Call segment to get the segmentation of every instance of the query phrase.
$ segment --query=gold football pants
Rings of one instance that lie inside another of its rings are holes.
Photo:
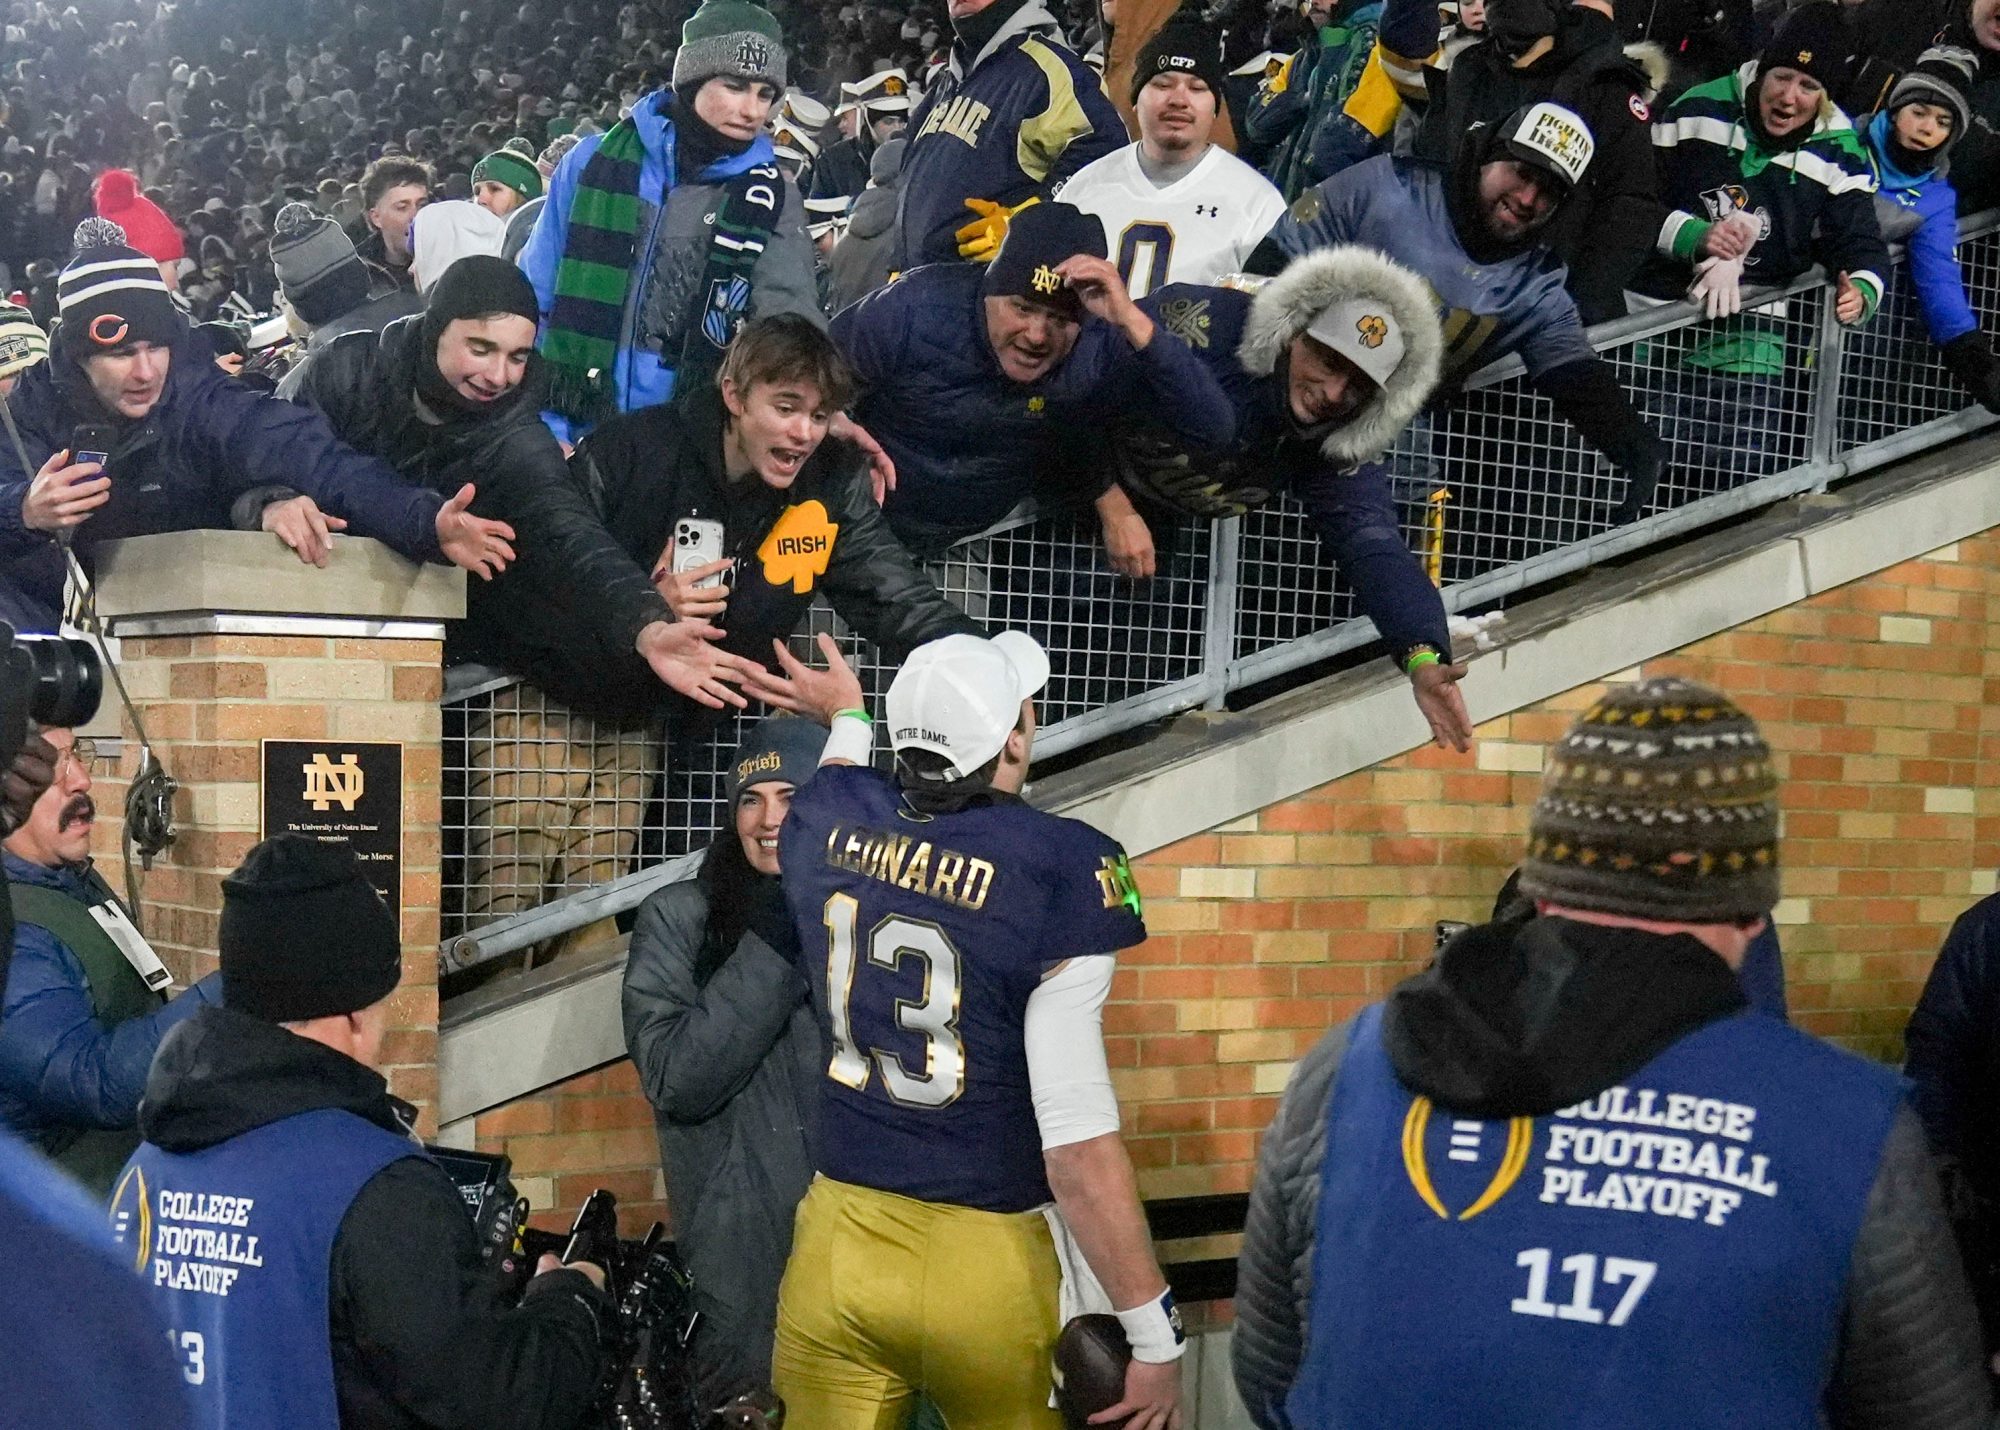
[[[774,1368],[775,1387],[786,1403],[788,1423],[804,1430],[901,1430],[920,1389],[937,1406],[950,1430],[1061,1430],[1061,1417],[1049,1407],[1052,1350],[1058,1333],[1059,1268],[1048,1226],[1040,1212],[1002,1214],[922,1201],[819,1177],[812,1184],[797,1213],[793,1246],[781,1288]]]

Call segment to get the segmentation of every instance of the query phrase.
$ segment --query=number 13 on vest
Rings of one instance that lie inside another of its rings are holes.
[[[1528,1271],[1527,1294],[1512,1300],[1510,1308],[1515,1314],[1624,1327],[1656,1275],[1657,1263],[1618,1257],[1603,1257],[1600,1274],[1606,1291],[1621,1285],[1625,1288],[1608,1314],[1595,1303],[1600,1271],[1600,1257],[1590,1252],[1566,1256],[1560,1263],[1560,1270],[1572,1278],[1567,1302],[1551,1302],[1548,1297],[1553,1252],[1546,1248],[1531,1248],[1518,1253],[1516,1265]]]

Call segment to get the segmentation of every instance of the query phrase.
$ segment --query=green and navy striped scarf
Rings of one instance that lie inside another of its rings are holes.
[[[644,148],[637,127],[628,117],[612,128],[583,168],[570,206],[564,250],[556,272],[555,298],[541,350],[549,372],[549,406],[574,422],[596,422],[616,411],[614,370],[627,295],[632,282],[642,207],[639,194]],[[781,217],[783,176],[767,161],[727,178],[727,190],[713,229],[702,282],[696,288],[702,307],[688,324],[675,385],[705,369],[712,371],[748,311],[752,273]]]

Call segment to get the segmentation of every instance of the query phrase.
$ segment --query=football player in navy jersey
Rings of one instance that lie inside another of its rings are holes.
[[[832,727],[819,771],[796,795],[780,837],[780,867],[829,1051],[820,1116],[818,1175],[800,1208],[780,1301],[774,1381],[796,1422],[813,1430],[893,1430],[922,1391],[955,1430],[1061,1426],[1050,1404],[1050,1357],[1066,1311],[1114,1308],[1133,1348],[1123,1401],[1093,1419],[1148,1430],[1179,1426],[1180,1323],[1151,1247],[1106,1062],[1100,1023],[1116,952],[1145,938],[1138,896],[1121,846],[1087,825],[1036,811],[1021,800],[1035,727],[1032,699],[1048,678],[1048,658],[1030,637],[1011,631],[992,639],[956,634],[917,648],[895,678],[885,702],[896,775],[868,767],[874,738],[859,685],[828,638],[820,638],[831,669],[812,671],[778,648],[798,706]]]

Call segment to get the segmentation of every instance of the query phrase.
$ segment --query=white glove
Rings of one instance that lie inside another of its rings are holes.
[[[1729,260],[1711,258],[1701,261],[1696,268],[1696,277],[1687,294],[1689,300],[1699,305],[1710,320],[1736,315],[1742,308],[1741,282],[1744,269],[1743,259]]]

